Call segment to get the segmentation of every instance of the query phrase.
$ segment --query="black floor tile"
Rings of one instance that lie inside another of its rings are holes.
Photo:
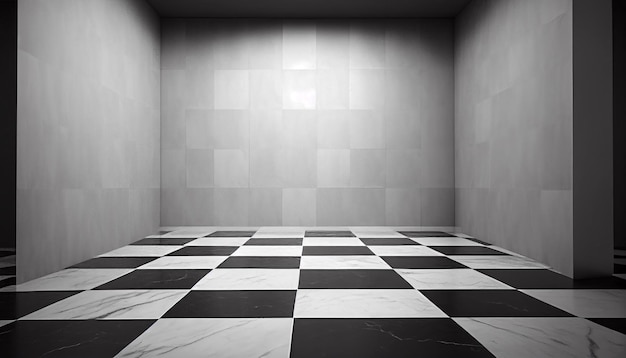
[[[395,289],[413,288],[398,274],[392,270],[300,270],[299,288],[304,289]]]
[[[0,257],[5,257],[14,255],[17,253],[14,251],[0,250]]]
[[[8,277],[10,278],[6,278],[0,281],[0,288],[16,285],[16,278],[14,277]]]
[[[183,245],[196,239],[194,238],[145,238],[130,244],[133,245]]]
[[[204,236],[207,237],[249,237],[253,236],[256,232],[257,231],[217,231],[209,235]]]
[[[154,320],[72,320],[70,321],[17,321],[0,328],[0,345],[2,349],[2,357],[75,357],[80,358],[113,357],[148,328],[153,324]]]
[[[17,319],[40,309],[61,300],[81,292],[82,291],[39,291],[37,292],[0,292],[0,320],[8,320]]]
[[[452,317],[571,317],[572,315],[559,309],[520,292],[515,290],[420,290],[420,292],[447,314]]]
[[[626,335],[626,318],[589,318],[587,319],[603,326],[619,332]]]
[[[626,281],[615,277],[611,277],[596,279],[574,280],[550,270],[538,269],[484,269],[479,271],[504,283],[512,287],[520,289],[617,289],[626,289]]]
[[[163,317],[168,318],[239,318],[252,317],[256,318],[261,317],[292,317],[296,295],[296,291],[281,290],[277,291],[264,290],[260,291],[191,291],[167,312]]]
[[[176,269],[151,269],[149,270],[135,270],[123,276],[95,288],[97,290],[128,289],[189,289],[195,285],[201,278],[212,270]]]
[[[256,257],[236,256],[227,258],[223,263],[218,266],[218,268],[299,268],[300,264],[300,257]]]
[[[626,265],[616,264],[614,264],[614,273],[617,274],[622,274],[626,273]]]
[[[439,231],[398,231],[399,233],[408,237],[416,238],[425,237],[454,237],[455,235]]]
[[[487,246],[491,246],[492,244],[481,240],[476,238],[470,237],[463,237],[464,239],[476,242],[477,243]]]
[[[254,238],[247,241],[244,245],[271,245],[292,246],[298,246],[302,245],[303,239],[301,238]]]
[[[182,248],[167,255],[168,256],[229,256],[239,248],[236,246],[186,246]]]
[[[303,246],[303,255],[321,255],[325,256],[336,255],[375,255],[370,249],[365,246]]]
[[[503,252],[486,247],[478,246],[431,246],[429,247],[446,255],[508,255]]]
[[[355,237],[355,235],[350,231],[336,231],[318,230],[315,230],[311,231],[305,231],[305,237]]]
[[[0,275],[16,275],[16,266],[10,266],[6,267],[0,268]]]
[[[474,338],[449,318],[421,318],[405,319],[397,318],[395,319],[295,319],[294,324],[291,348],[291,357],[361,357],[392,357],[397,358],[408,357],[493,357],[493,355]]]
[[[379,245],[420,245],[412,240],[405,238],[361,238],[359,239],[367,245],[374,245],[372,246]]]
[[[402,269],[444,269],[467,268],[466,266],[448,258],[436,256],[432,257],[428,256],[386,256],[381,258],[393,268]]]
[[[92,259],[91,259],[72,266],[69,268],[136,268],[154,260],[158,257],[97,257]]]

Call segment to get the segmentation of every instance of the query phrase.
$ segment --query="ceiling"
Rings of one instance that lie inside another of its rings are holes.
[[[379,18],[440,17],[455,17],[470,0],[147,0],[162,17],[213,17],[226,18],[237,17],[260,18],[354,18],[356,17]]]

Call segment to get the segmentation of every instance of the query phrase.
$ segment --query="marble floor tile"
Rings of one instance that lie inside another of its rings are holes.
[[[65,269],[25,283],[17,285],[16,291],[67,291],[86,290],[94,288],[131,272],[131,269]]]
[[[141,269],[213,269],[220,265],[228,256],[164,256],[166,257],[161,257],[144,265],[139,267]]]
[[[189,242],[185,246],[240,246],[244,244],[251,239],[247,237],[243,238],[238,238],[234,237],[230,238],[212,237],[202,237],[204,238],[199,238]]]
[[[336,255],[374,255],[372,251],[368,247],[362,246],[303,246],[302,256],[313,255],[331,256]]]
[[[378,245],[386,246],[393,245],[419,245],[414,241],[407,238],[359,238],[365,245],[371,245],[369,246]]]
[[[372,270],[368,269],[334,270],[330,269],[318,270],[309,270],[301,269],[300,274],[299,289],[385,289],[404,289],[413,288],[398,274],[392,270]]]
[[[152,261],[156,259],[156,257],[97,257],[92,259],[91,259],[72,266],[69,268],[136,268],[147,263]]]
[[[626,335],[626,318],[588,318],[588,320],[592,321],[605,327],[621,333]]]
[[[405,238],[405,236],[395,231],[387,230],[389,231],[382,230],[378,231],[358,230],[352,230],[352,231],[357,237],[362,238]]]
[[[399,274],[416,289],[512,289],[511,287],[503,283],[488,276],[471,269],[395,269]]]
[[[467,267],[455,261],[443,256],[436,256],[432,257],[428,256],[383,256],[382,259],[393,268],[400,269],[447,269],[465,268]]]
[[[626,290],[609,290],[575,289],[573,290],[565,289],[559,290],[520,290],[526,294],[556,307],[580,317],[591,318],[626,318]]]
[[[472,256],[474,255],[466,256],[460,255],[458,256],[451,256],[450,258],[468,267],[475,269],[543,269],[548,268],[548,266],[532,260],[520,257],[506,255],[504,256],[495,255],[481,256]]]
[[[189,289],[195,285],[200,279],[210,272],[210,270],[192,269],[161,269],[141,270],[137,269],[123,276],[95,288],[99,290],[121,290],[144,289]]]
[[[294,304],[296,296],[296,290],[215,290],[203,291],[198,290],[190,292],[162,317],[167,318],[246,318],[293,317]]]
[[[515,290],[482,290],[421,290],[420,292],[451,317],[568,317],[572,315],[553,306]]]
[[[175,251],[181,248],[183,246],[161,245],[128,245],[106,253],[98,256],[101,257],[126,256],[137,257],[158,257],[166,255]]]
[[[303,256],[301,260],[300,267],[302,269],[384,269],[388,270],[391,268],[387,263],[377,256]]]
[[[0,319],[5,320],[15,320],[40,309],[56,302],[67,298],[80,292],[81,291],[37,291],[33,292],[0,292]]]
[[[116,357],[144,357],[148,356],[163,358],[170,357],[174,358],[185,357],[189,358],[202,357],[250,357],[285,358],[289,357],[289,352],[293,319],[289,318],[265,318],[261,319],[249,318],[185,318],[183,319],[161,319],[120,352]]]
[[[297,269],[215,269],[208,274],[193,287],[193,290],[292,290],[298,288],[299,272]]]
[[[609,289],[626,289],[626,282],[614,277],[610,277],[591,279],[581,279],[575,280],[550,270],[544,269],[535,269],[531,270],[525,269],[485,269],[479,271],[487,275],[518,289]]]
[[[223,262],[218,268],[251,268],[296,269],[300,267],[300,257],[249,257],[239,256],[237,257],[230,257]]]
[[[516,317],[514,318],[455,318],[454,320],[497,357],[510,358],[543,357],[623,357],[626,352],[626,336],[581,318],[524,318]]]
[[[303,240],[303,246],[364,246],[363,242],[357,238],[331,237],[305,237]]]
[[[92,319],[158,319],[186,294],[188,290],[102,290],[98,291],[91,290],[82,292],[41,309],[21,318],[27,320],[70,320],[75,319],[79,320]]]
[[[160,237],[162,238],[145,238],[135,242],[130,245],[174,245],[181,246],[195,240],[194,238],[166,238]]]
[[[355,237],[355,236],[351,231],[337,230],[306,230],[305,233],[305,238],[312,237],[344,237],[342,238],[351,237]]]
[[[296,257],[302,255],[302,246],[242,246],[233,253],[232,256],[283,256]]]
[[[413,246],[400,246],[397,245],[393,246],[368,246],[376,255],[381,256],[442,256],[444,255],[428,247],[419,245]]]
[[[403,235],[411,238],[430,237],[451,237],[455,235],[440,231],[398,231],[399,233]]]
[[[454,237],[423,237],[421,238],[413,238],[412,240],[420,244],[428,246],[484,246],[478,243],[464,238]]]
[[[0,327],[7,325],[15,321],[16,320],[0,320]]]
[[[302,289],[297,291],[294,313],[294,318],[376,318],[447,317],[443,312],[416,290],[406,289],[379,289],[373,290],[369,289],[322,289],[318,290]]]
[[[238,249],[238,246],[185,246],[175,251],[168,254],[170,256],[229,256]]]
[[[235,237],[239,238],[244,237],[252,237],[255,233],[257,231],[216,231],[208,235],[205,236],[208,237]]]
[[[255,233],[252,237],[253,239],[274,238],[303,238],[305,233],[304,229],[300,230],[279,230],[281,231],[272,230],[264,231],[260,230]]]
[[[507,255],[500,251],[488,247],[482,246],[434,246],[433,249],[446,255],[451,255],[449,256],[458,255],[479,255],[483,256],[490,255]]]
[[[284,246],[302,246],[303,238],[285,238],[276,237],[272,238],[252,238],[244,244],[247,246],[266,246],[264,245],[273,246],[281,245]]]
[[[72,357],[109,358],[114,356],[155,322],[152,320],[69,320],[31,321],[21,320],[0,327],[0,345],[3,357]]]
[[[412,358],[419,356],[430,357],[461,357],[465,358],[482,357],[494,357],[478,341],[449,318],[342,318],[338,319],[318,318],[296,318],[294,322],[293,334],[291,348],[291,356],[300,358],[335,357],[358,357],[362,358],[377,357]]]

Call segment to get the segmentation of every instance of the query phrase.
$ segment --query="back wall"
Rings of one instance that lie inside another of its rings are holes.
[[[454,197],[454,52],[453,21],[448,19],[380,20],[260,20],[162,19],[161,99],[161,225],[398,225],[454,226],[455,222]]]

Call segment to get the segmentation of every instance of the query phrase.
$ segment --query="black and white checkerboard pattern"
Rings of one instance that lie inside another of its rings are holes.
[[[199,235],[182,230],[147,238],[53,274],[18,286],[14,292],[0,292],[0,344],[6,357],[412,357],[506,357],[575,356],[626,357],[626,280],[617,277],[587,281],[573,281],[534,261],[493,246],[441,232],[395,232],[309,231],[293,232],[247,231],[220,231]]]

